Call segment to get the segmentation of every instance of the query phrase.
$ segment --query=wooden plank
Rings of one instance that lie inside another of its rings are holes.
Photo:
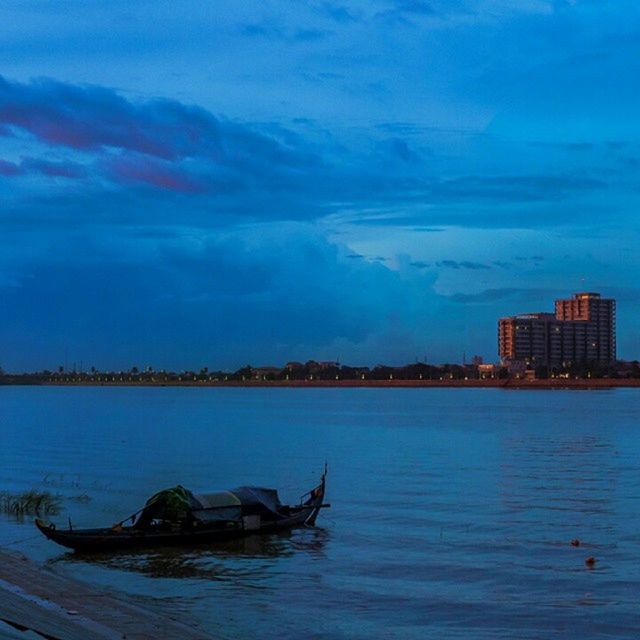
[[[166,640],[212,640],[212,635],[172,618],[166,612],[162,615],[80,582],[57,574],[16,554],[0,551],[0,619],[58,640],[141,640],[151,638],[162,638]]]

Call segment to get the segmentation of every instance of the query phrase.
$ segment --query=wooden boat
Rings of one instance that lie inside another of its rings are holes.
[[[296,505],[285,505],[281,504],[276,490],[257,487],[239,487],[228,491],[209,494],[195,494],[180,486],[164,490],[152,496],[141,510],[109,528],[89,529],[74,529],[70,522],[68,529],[59,529],[53,524],[37,518],[35,524],[45,537],[63,546],[79,551],[104,551],[153,546],[202,544],[259,533],[276,531],[314,525],[321,509],[331,505],[324,503],[326,476],[326,466],[320,483],[300,498],[300,503]],[[130,520],[130,526],[124,526]]]

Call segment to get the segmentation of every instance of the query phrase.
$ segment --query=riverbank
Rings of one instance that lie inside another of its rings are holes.
[[[606,378],[576,379],[554,378],[556,379],[497,379],[469,380],[446,379],[442,380],[403,380],[399,379],[381,380],[260,380],[239,381],[235,380],[189,380],[191,379],[158,381],[145,380],[141,381],[116,380],[110,381],[44,381],[39,384],[47,386],[89,386],[93,387],[110,386],[143,387],[226,387],[253,388],[432,388],[492,388],[515,389],[585,389],[640,388],[640,379],[635,378],[621,379]]]
[[[47,638],[65,640],[108,640],[162,638],[166,640],[205,640],[214,638],[206,633],[163,614],[142,607],[81,582],[60,575],[27,559],[23,556],[2,550],[0,554],[0,620],[21,631],[32,631]]]

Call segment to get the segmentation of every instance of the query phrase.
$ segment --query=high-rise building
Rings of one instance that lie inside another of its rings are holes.
[[[499,319],[499,352],[501,360],[506,363],[521,362],[531,367],[541,366],[564,367],[582,363],[610,364],[616,360],[615,315],[615,300],[601,298],[600,293],[575,293],[571,299],[555,300],[555,313],[530,313]]]
[[[601,298],[599,293],[586,292],[574,294],[571,299],[555,300],[555,315],[558,320],[571,322],[574,328],[573,336],[574,361],[594,361],[600,363],[608,363],[616,361],[615,300]]]

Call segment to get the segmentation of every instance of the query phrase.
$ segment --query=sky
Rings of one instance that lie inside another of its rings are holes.
[[[0,354],[0,367],[15,371],[78,366],[120,370],[131,366],[180,369],[229,369],[319,359],[358,365],[459,362],[476,354],[497,361],[497,317],[523,312],[553,310],[553,299],[579,291],[597,291],[618,301],[618,357],[640,358],[640,223],[637,213],[640,200],[640,4],[631,0],[362,0],[162,1],[6,0],[0,5]]]

